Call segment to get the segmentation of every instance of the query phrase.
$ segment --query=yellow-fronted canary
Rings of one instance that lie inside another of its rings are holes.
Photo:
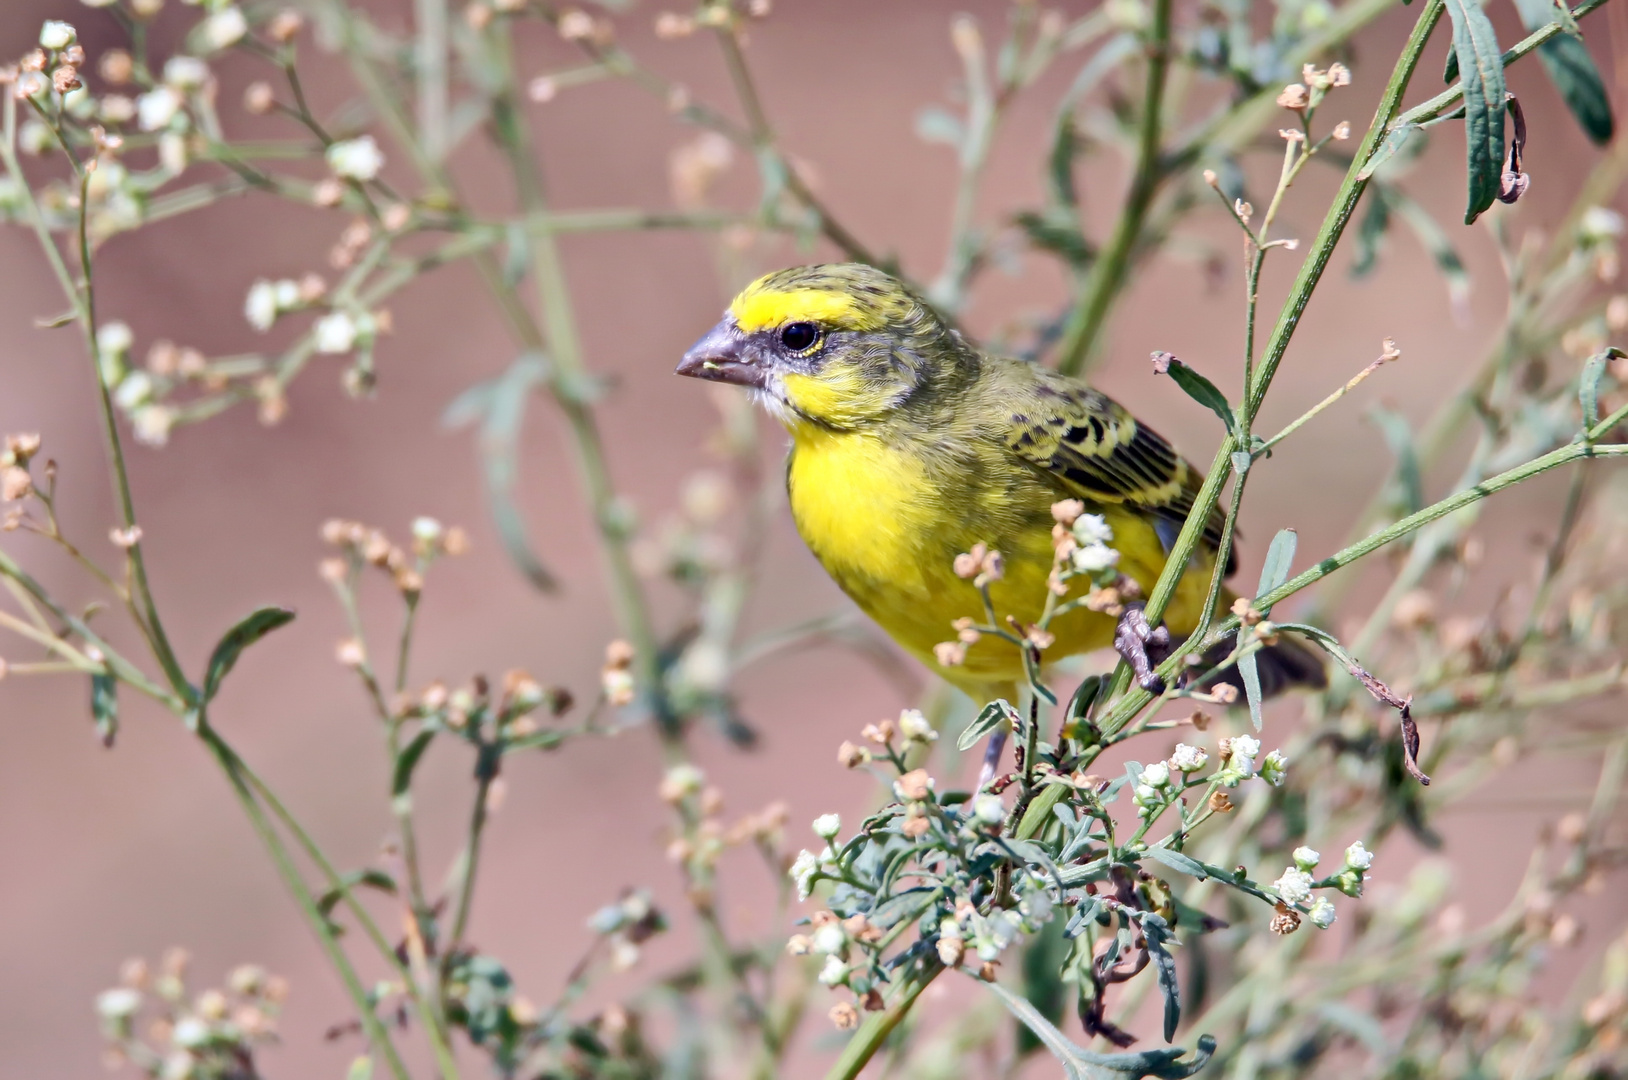
[[[1119,571],[1150,592],[1193,503],[1204,476],[1117,403],[1079,381],[1038,365],[977,350],[900,281],[866,264],[831,264],[786,269],[762,277],[738,295],[720,322],[685,354],[677,373],[749,387],[792,436],[787,478],[790,507],[799,533],[840,587],[903,647],[976,699],[1008,694],[1025,679],[1019,648],[988,633],[964,649],[934,651],[956,637],[955,620],[982,613],[981,601],[953,563],[978,545],[1002,554],[1005,570],[989,587],[996,612],[1030,625],[1039,618],[1054,578],[1053,504],[1075,499],[1100,518]],[[1178,637],[1197,627],[1224,518],[1217,509],[1164,617]],[[1052,621],[1048,661],[1114,643],[1115,616],[1078,606]],[[1324,682],[1323,666],[1306,648],[1285,639],[1257,653],[1263,693]],[[1075,577],[1071,590],[1090,587]]]

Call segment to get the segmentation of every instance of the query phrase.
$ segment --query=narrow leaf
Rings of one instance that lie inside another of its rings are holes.
[[[1610,354],[1605,351],[1590,357],[1585,363],[1579,382],[1579,397],[1582,410],[1583,428],[1587,431],[1597,425],[1600,419],[1598,402],[1599,392],[1599,384],[1607,368]]]
[[[915,121],[915,134],[925,142],[945,144],[958,149],[965,138],[965,127],[960,118],[939,107],[930,106],[921,110],[917,115]]]
[[[1101,675],[1091,675],[1082,680],[1069,701],[1066,716],[1066,726],[1073,726],[1088,718],[1090,712],[1103,688],[1104,681]]]
[[[1378,424],[1390,448],[1397,459],[1396,478],[1404,514],[1414,513],[1424,505],[1421,475],[1413,439],[1412,427],[1405,417],[1376,405],[1369,412],[1370,417]]]
[[[1019,722],[1018,714],[1011,704],[1003,699],[998,699],[985,706],[974,720],[961,734],[957,742],[957,750],[964,751],[971,749],[982,738],[993,731],[1003,722],[1010,722],[1016,727]]]
[[[430,730],[423,730],[418,733],[398,755],[395,761],[392,780],[392,796],[399,797],[409,792],[414,770],[433,739],[435,733]]]
[[[1074,110],[1066,106],[1060,113],[1054,126],[1053,141],[1047,164],[1047,173],[1051,198],[1057,205],[1072,208],[1077,206],[1078,200],[1073,171],[1075,159],[1079,151],[1080,142],[1075,125]]]
[[[1383,188],[1376,184],[1367,190],[1367,204],[1355,238],[1355,252],[1350,272],[1353,277],[1363,277],[1370,273],[1376,265],[1380,249],[1391,222],[1389,203]]]
[[[1274,590],[1287,581],[1297,547],[1298,535],[1294,529],[1286,528],[1279,531],[1270,543],[1264,562],[1256,596],[1262,596]],[[1261,610],[1264,616],[1270,613],[1270,607]]]
[[[1463,89],[1467,151],[1468,193],[1465,224],[1472,223],[1499,196],[1505,153],[1504,105],[1506,91],[1501,50],[1490,20],[1475,0],[1446,0],[1445,4],[1453,24],[1453,50],[1457,58]]]
[[[1388,131],[1358,174],[1358,180],[1366,180],[1372,177],[1376,171],[1398,152],[1413,133],[1419,130],[1419,126],[1415,124],[1401,124]]]
[[[295,614],[291,610],[275,607],[265,607],[256,610],[236,624],[224,635],[214,650],[209,661],[202,690],[202,698],[206,703],[215,696],[222,681],[235,665],[243,651],[271,632],[293,621]]]
[[[1168,925],[1160,915],[1150,912],[1143,915],[1140,920],[1148,950],[1156,966],[1158,986],[1164,1001],[1163,1036],[1167,1043],[1172,1041],[1180,1021],[1181,1009],[1179,985],[1175,960],[1166,945],[1175,939]]]
[[[1241,675],[1251,719],[1255,731],[1259,732],[1263,727],[1262,704],[1262,696],[1256,652],[1248,652],[1238,658],[1237,667]]]
[[[1155,353],[1155,368],[1168,374],[1191,398],[1212,411],[1220,418],[1230,434],[1234,430],[1235,422],[1233,411],[1226,397],[1211,381],[1175,356],[1167,353]],[[1168,359],[1168,366],[1163,362]]]
[[[370,868],[341,875],[337,884],[319,895],[316,900],[316,908],[324,917],[328,917],[348,892],[360,887],[368,887],[389,895],[395,895],[397,887],[393,878],[381,870]]]
[[[1210,876],[1204,864],[1183,853],[1164,846],[1155,845],[1148,848],[1144,853],[1147,857],[1200,880],[1207,880]]]
[[[91,710],[96,730],[104,746],[109,748],[113,746],[118,727],[117,683],[115,678],[108,674],[91,675]]]
[[[1587,47],[1577,34],[1576,24],[1568,9],[1549,0],[1514,0],[1526,30],[1535,31],[1556,20],[1571,22],[1567,33],[1555,36],[1539,46],[1538,53],[1546,72],[1588,138],[1598,146],[1610,142],[1614,133],[1614,121],[1609,94]]]

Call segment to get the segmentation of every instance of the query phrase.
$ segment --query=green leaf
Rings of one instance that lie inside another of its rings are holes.
[[[915,121],[915,134],[925,142],[944,144],[959,149],[965,137],[965,126],[960,118],[942,108],[935,106],[929,106],[918,112]]]
[[[1597,425],[1600,419],[1598,402],[1599,384],[1607,368],[1610,357],[1609,353],[1603,352],[1590,357],[1585,363],[1579,382],[1579,397],[1582,411],[1583,427],[1585,432]]]
[[[1419,124],[1401,124],[1388,131],[1358,174],[1358,179],[1366,181],[1372,177],[1376,171],[1398,152],[1413,133],[1419,130]]]
[[[1192,1076],[1203,1068],[1215,1051],[1215,1039],[1208,1035],[1200,1036],[1193,1058],[1184,1061],[1185,1049],[1163,1049],[1107,1055],[1095,1054],[1073,1043],[1024,998],[997,983],[982,983],[986,988],[997,996],[1012,1014],[1022,1021],[1061,1063],[1067,1080],[1138,1080],[1145,1077],[1174,1080]]]
[[[1183,853],[1164,846],[1154,845],[1146,849],[1145,856],[1181,872],[1201,880],[1206,880],[1211,876],[1204,864]]]
[[[1067,707],[1065,726],[1077,724],[1086,719],[1101,693],[1104,686],[1104,678],[1099,675],[1091,675],[1082,680],[1071,697]]]
[[[556,580],[533,552],[514,495],[518,470],[519,439],[529,396],[534,389],[546,384],[552,372],[545,358],[535,353],[524,353],[499,377],[473,386],[453,401],[443,415],[443,425],[454,429],[479,423],[478,446],[490,509],[504,549],[517,568],[540,592],[556,589]]]
[[[1053,141],[1047,162],[1047,174],[1051,198],[1058,205],[1072,208],[1077,206],[1078,200],[1073,171],[1074,161],[1080,149],[1080,140],[1075,126],[1074,113],[1072,107],[1066,107],[1060,112],[1054,127]]]
[[[974,720],[961,734],[957,741],[957,750],[964,751],[971,749],[982,738],[993,731],[1003,722],[1010,722],[1015,729],[1021,721],[1015,708],[1003,698],[986,705]]]
[[[1066,924],[1062,918],[1054,919],[1035,934],[1023,952],[1021,966],[1023,995],[1052,1025],[1060,1022],[1070,998],[1069,986],[1061,979],[1073,946],[1065,934]],[[1028,1026],[1018,1023],[1016,1045],[1018,1056],[1023,1057],[1043,1048],[1043,1044]]]
[[[1165,944],[1176,939],[1162,916],[1148,911],[1140,920],[1148,950],[1156,966],[1158,987],[1164,1000],[1163,1037],[1167,1043],[1172,1041],[1180,1021],[1181,1009],[1179,985],[1175,961]]]
[[[104,746],[111,748],[116,737],[118,722],[117,681],[111,674],[96,674],[91,676],[91,710],[96,730]]]
[[[397,756],[394,765],[392,781],[392,797],[399,797],[409,792],[413,773],[423,755],[434,738],[435,732],[427,729],[419,732]]]
[[[1382,188],[1375,184],[1367,192],[1367,205],[1355,238],[1355,252],[1350,271],[1351,276],[1360,278],[1370,273],[1376,265],[1379,252],[1391,221],[1389,203]]]
[[[1076,270],[1086,269],[1096,257],[1097,251],[1082,234],[1077,221],[1067,212],[1060,210],[1044,212],[1022,211],[1012,219],[1022,229],[1033,246],[1056,255]]]
[[[1241,450],[1233,452],[1230,456],[1231,463],[1233,470],[1237,475],[1242,476],[1248,472],[1253,460],[1253,455],[1246,451]]]
[[[370,868],[341,875],[337,884],[316,897],[316,907],[324,918],[328,918],[347,893],[359,887],[369,887],[389,895],[395,895],[397,891],[396,883],[392,877],[381,870]]]
[[[1172,354],[1154,354],[1162,359],[1168,358],[1168,366],[1165,371],[1191,398],[1212,411],[1221,419],[1230,434],[1235,428],[1234,414],[1226,397],[1210,380]]]
[[[1263,725],[1261,688],[1258,667],[1257,652],[1251,651],[1240,656],[1237,665],[1243,684],[1247,703],[1254,730],[1259,732]]]
[[[1402,512],[1407,515],[1418,511],[1424,504],[1421,474],[1413,439],[1413,429],[1408,420],[1401,415],[1377,405],[1369,409],[1369,415],[1379,427],[1396,459],[1396,482],[1402,502]]]
[[[253,612],[235,625],[223,636],[210,657],[202,689],[202,699],[205,704],[215,696],[222,681],[235,665],[243,651],[271,632],[293,621],[296,613],[280,607],[263,607]]]
[[[1453,49],[1458,62],[1464,94],[1468,181],[1468,197],[1464,223],[1472,223],[1500,195],[1505,152],[1504,110],[1506,91],[1501,50],[1490,20],[1475,0],[1444,0],[1453,24]]]
[[[1287,581],[1297,547],[1298,535],[1295,529],[1286,528],[1279,531],[1270,543],[1263,565],[1256,596],[1262,596],[1274,590]],[[1268,607],[1261,610],[1263,617],[1271,612]]]
[[[346,1080],[371,1080],[373,1073],[373,1061],[370,1055],[361,1055],[354,1059],[347,1071]]]
[[[1535,31],[1557,20],[1568,22],[1567,33],[1555,36],[1539,46],[1538,54],[1548,75],[1587,137],[1598,146],[1608,143],[1614,135],[1614,121],[1609,94],[1587,47],[1578,36],[1575,22],[1568,9],[1549,0],[1514,0],[1526,30]]]

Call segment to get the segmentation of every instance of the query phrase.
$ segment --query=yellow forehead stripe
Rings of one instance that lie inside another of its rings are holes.
[[[877,312],[860,304],[854,295],[840,291],[817,289],[795,289],[783,291],[760,290],[750,287],[733,301],[730,310],[742,332],[749,334],[799,321],[815,322],[825,326],[856,330],[875,329],[883,323]]]

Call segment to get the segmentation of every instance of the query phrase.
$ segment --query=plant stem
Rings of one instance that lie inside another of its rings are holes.
[[[1067,375],[1078,374],[1097,342],[1113,302],[1122,284],[1155,194],[1165,175],[1160,155],[1163,126],[1163,101],[1169,64],[1171,0],[1154,0],[1152,24],[1146,48],[1148,64],[1136,162],[1131,184],[1110,241],[1087,273],[1078,299],[1066,320],[1058,350],[1057,369]]]
[[[838,1060],[826,1074],[826,1080],[854,1080],[904,1018],[921,994],[934,979],[946,969],[942,965],[935,964],[926,969],[913,972],[902,981],[893,999],[883,1011],[869,1015],[850,1039]]]

